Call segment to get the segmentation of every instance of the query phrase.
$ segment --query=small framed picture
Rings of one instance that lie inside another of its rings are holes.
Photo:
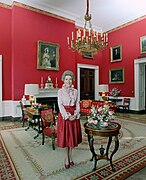
[[[93,59],[94,57],[92,52],[84,52],[82,55],[83,58]]]
[[[116,68],[114,69],[110,69],[109,72],[109,81],[111,84],[118,83],[124,83],[124,68]]]
[[[59,70],[59,46],[60,48],[59,44],[56,44],[49,42],[38,41],[38,56],[37,65],[37,69],[52,70]]]
[[[142,54],[146,53],[146,36],[142,36],[141,38],[140,36],[140,53]]]
[[[118,46],[114,46],[110,48],[111,56],[111,62],[115,62],[123,60],[122,59],[122,45],[116,45]]]

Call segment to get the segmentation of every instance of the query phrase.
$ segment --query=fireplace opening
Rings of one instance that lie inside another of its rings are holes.
[[[36,97],[36,102],[42,104],[46,104],[50,106],[53,110],[57,111],[58,114],[59,110],[57,101],[57,97]]]

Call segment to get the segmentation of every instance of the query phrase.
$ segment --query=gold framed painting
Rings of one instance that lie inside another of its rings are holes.
[[[110,48],[111,59],[111,63],[112,62],[122,61],[122,45],[116,45],[118,46],[114,46]]]
[[[83,58],[92,59],[94,58],[93,53],[91,52],[84,52],[82,55]]]
[[[146,36],[142,36],[141,38],[140,36],[140,53],[142,54],[146,53]]]
[[[38,49],[37,54],[38,52],[37,58],[38,56],[37,61],[37,69],[48,70],[59,70],[59,49],[60,45],[58,44],[56,44],[49,42],[38,41]]]
[[[125,80],[124,75],[124,68],[113,68],[115,69],[110,69],[109,72],[109,83],[113,84],[116,83],[124,83]]]

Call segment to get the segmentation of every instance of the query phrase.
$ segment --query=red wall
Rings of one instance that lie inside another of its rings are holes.
[[[11,99],[11,87],[12,89],[11,75],[12,71],[11,68],[12,63],[11,58],[11,9],[9,8],[1,8],[0,6],[0,53],[3,57],[2,64],[3,68],[1,69],[3,70],[2,75],[3,86],[2,91],[3,95],[3,99]]]
[[[13,53],[13,66],[12,64],[13,72],[13,77],[12,81],[13,87],[13,99],[19,99],[22,97],[24,90],[24,84],[29,83],[40,83],[41,76],[42,78],[43,76],[46,81],[49,74],[52,79],[53,83],[55,83],[55,79],[57,76],[60,88],[62,83],[61,80],[61,75],[63,71],[69,69],[75,72],[75,54],[68,50],[67,45],[66,37],[70,34],[70,32],[74,30],[74,24],[48,16],[32,11],[15,6],[14,5],[12,12],[12,16],[13,46],[12,55]],[[59,71],[37,70],[37,44],[38,40],[55,43],[60,45],[60,58],[59,63],[60,69]]]
[[[120,29],[116,31],[109,33],[109,46],[106,50],[95,55],[93,59],[82,58],[82,56],[76,52],[75,53],[69,50],[67,46],[67,37],[70,36],[72,31],[75,31],[75,24],[70,22],[69,22],[49,16],[14,5],[12,9],[0,7],[0,18],[1,16],[0,24],[0,38],[1,36],[0,44],[0,52],[3,56],[3,100],[20,100],[24,92],[24,84],[29,83],[40,83],[41,76],[46,80],[49,74],[51,77],[54,84],[57,76],[60,88],[62,84],[61,79],[62,72],[68,69],[73,71],[76,75],[77,68],[76,63],[97,65],[99,66],[100,80],[100,84],[104,83],[109,83],[109,69],[116,68],[125,67],[125,84],[110,84],[110,89],[113,87],[119,87],[122,91],[120,95],[123,96],[133,96],[134,86],[134,59],[137,59],[140,54],[140,45],[139,40],[141,36],[146,35],[145,31],[146,23],[146,19],[132,24],[126,27]],[[37,44],[38,40],[49,42],[56,43],[60,45],[60,49],[59,56],[60,54],[59,67],[60,67],[59,71],[45,70],[37,70]],[[122,43],[122,61],[118,62],[110,63],[110,47],[118,45]]]
[[[142,56],[140,53],[140,37],[142,36],[146,36],[145,28],[143,27],[146,27],[146,19],[139,21],[113,32],[109,33],[109,45],[107,50],[103,51],[103,57],[102,61],[103,61],[101,68],[101,74],[104,76],[100,76],[101,83],[108,83],[109,81],[109,69],[116,68],[121,68],[123,67],[125,71],[125,83],[119,84],[110,84],[109,88],[112,89],[113,87],[117,87],[122,90],[121,91],[120,96],[130,96],[130,97],[134,96],[134,59],[136,59],[140,56]],[[114,62],[110,62],[110,47],[118,45],[121,44],[122,46],[122,61]]]

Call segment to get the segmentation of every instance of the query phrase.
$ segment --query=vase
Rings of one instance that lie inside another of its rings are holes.
[[[101,126],[99,127],[108,127],[108,122],[100,121],[99,125]]]

